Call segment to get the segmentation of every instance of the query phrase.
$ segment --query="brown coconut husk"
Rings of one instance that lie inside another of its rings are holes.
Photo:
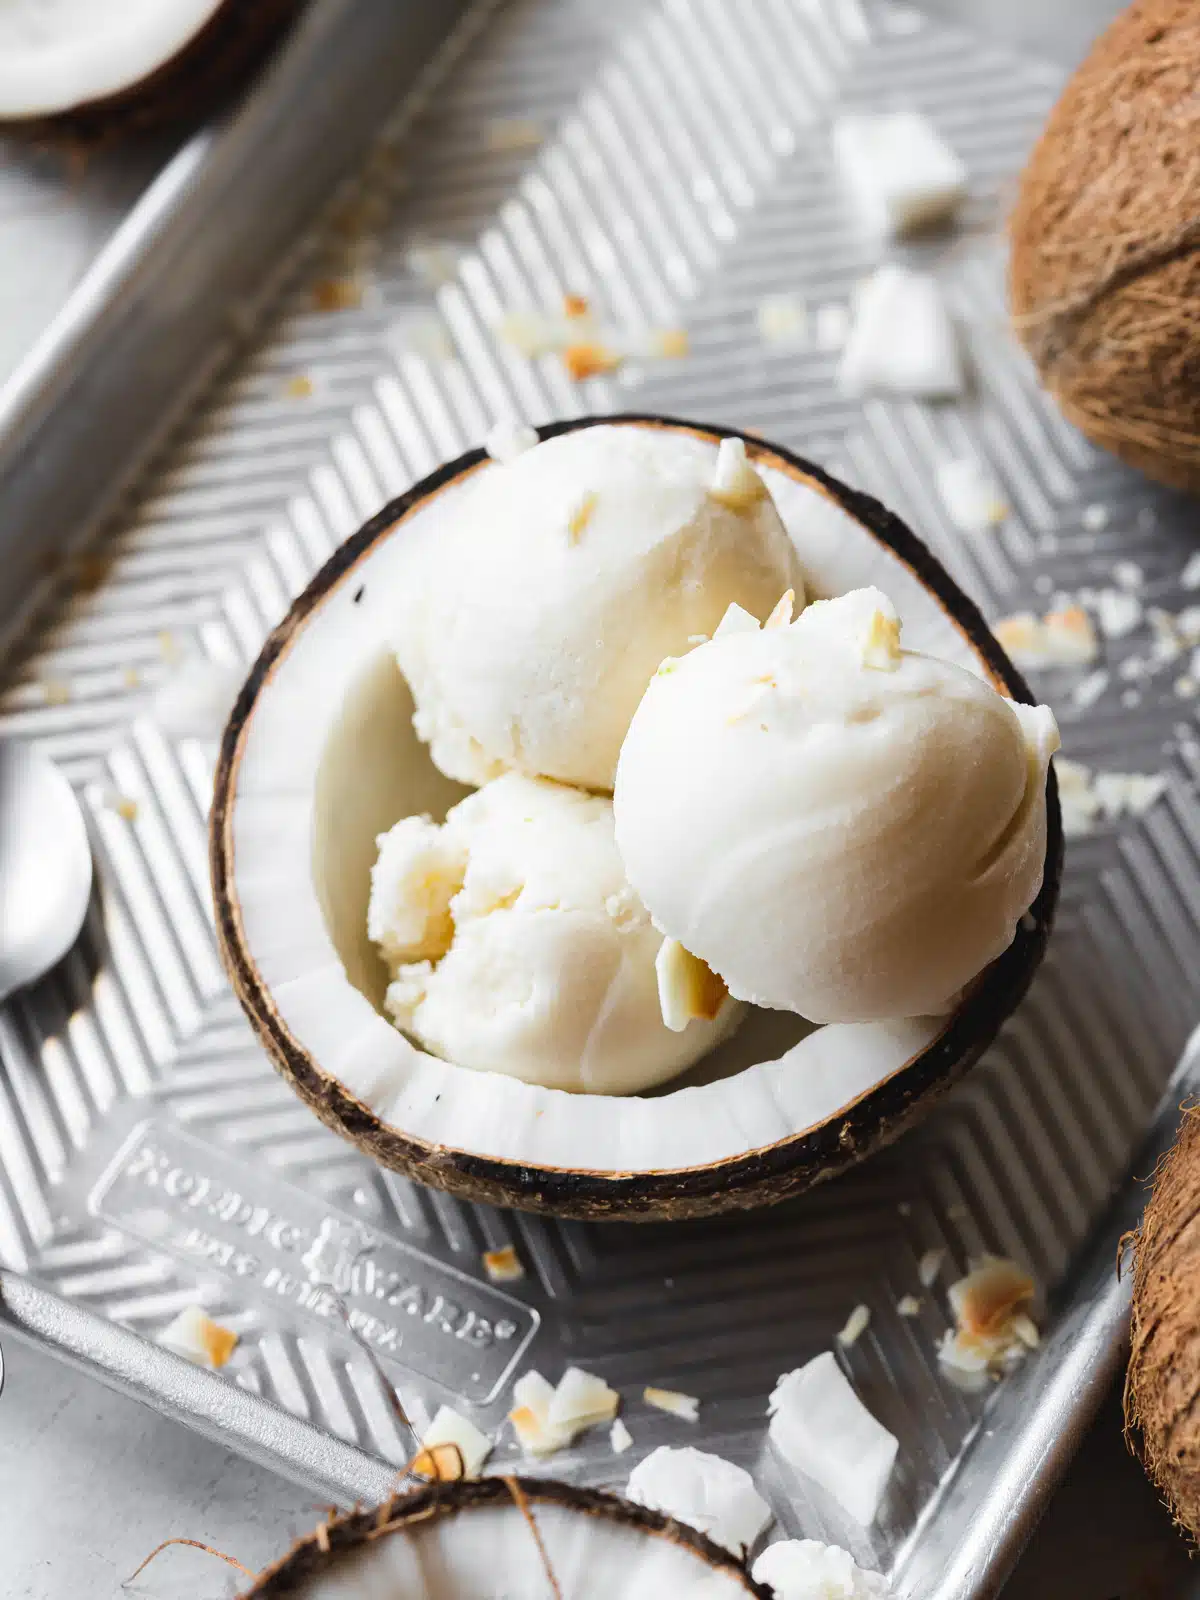
[[[1131,1355],[1125,1385],[1126,1438],[1163,1494],[1179,1525],[1200,1541],[1200,1219],[1200,1106],[1186,1109],[1177,1142],[1159,1164],[1142,1225],[1133,1242],[1134,1258]]]
[[[1200,97],[1200,7],[1195,0],[1136,0],[1098,40],[1059,98],[1025,171],[1011,221],[1010,296],[1015,329],[1066,416],[1094,441],[1167,485],[1200,492]]]

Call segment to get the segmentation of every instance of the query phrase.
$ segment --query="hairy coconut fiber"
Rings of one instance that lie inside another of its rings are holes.
[[[1136,1244],[1133,1287],[1132,1348],[1125,1389],[1126,1432],[1153,1481],[1165,1495],[1179,1523],[1200,1540],[1200,1216],[1200,1106],[1186,1111],[1176,1144],[1160,1164]]]
[[[1010,295],[1015,328],[1065,415],[1097,443],[1151,475],[1178,488],[1200,491],[1200,93],[1200,0],[1136,0],[1099,39],[1054,109],[1025,171],[1011,222]]]

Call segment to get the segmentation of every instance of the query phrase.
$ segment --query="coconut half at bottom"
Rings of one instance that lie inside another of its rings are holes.
[[[695,1531],[610,1494],[543,1480],[488,1478],[479,1481],[429,1487],[374,1509],[336,1518],[298,1542],[284,1559],[263,1573],[241,1600],[275,1600],[289,1595],[304,1600],[497,1600],[497,1596],[560,1595],[563,1600],[619,1595],[622,1600],[733,1600],[750,1595],[766,1600],[770,1592],[754,1582],[737,1559]]]
[[[238,700],[222,744],[210,825],[211,859],[220,946],[235,990],[275,1064],[323,1120],[383,1165],[472,1198],[568,1216],[660,1219],[702,1215],[782,1200],[885,1144],[975,1061],[1024,993],[1045,948],[1058,888],[1063,840],[1054,781],[1050,778],[1047,858],[1042,892],[1009,949],[979,977],[951,1018],[812,1028],[784,1013],[755,1011],[699,1068],[644,1097],[577,1096],[436,1059],[417,1048],[380,1013],[384,971],[365,934],[366,908],[375,835],[406,813],[442,813],[463,792],[437,772],[411,730],[411,698],[386,648],[391,559],[415,518],[449,519],[468,476],[493,466],[478,450],[451,463],[390,504],[336,552],[270,637]],[[903,620],[906,646],[957,661],[1019,701],[1032,698],[974,606],[909,530],[877,503],[787,452],[747,439],[747,451],[762,472],[818,597],[874,583],[891,596]],[[688,429],[715,441],[730,431],[633,416],[554,424],[542,437],[598,421]]]

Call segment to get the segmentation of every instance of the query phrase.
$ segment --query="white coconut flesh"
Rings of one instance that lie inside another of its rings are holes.
[[[471,1070],[422,1052],[381,1011],[387,973],[365,930],[374,839],[405,814],[440,816],[466,792],[437,771],[411,728],[412,698],[387,648],[392,573],[406,524],[400,523],[337,579],[274,663],[244,726],[228,821],[232,841],[233,893],[247,955],[293,1046],[365,1104],[384,1127],[447,1150],[538,1167],[627,1175],[684,1170],[745,1156],[827,1123],[918,1057],[947,1023],[926,1019],[813,1027],[784,1013],[752,1011],[737,1032],[696,1069],[653,1093],[624,1097],[570,1094],[499,1074]],[[944,657],[987,678],[987,668],[965,632],[904,563],[815,485],[763,462],[762,474],[796,545],[814,594],[827,596],[874,584],[891,596],[903,621],[905,647]],[[420,500],[407,516],[440,520],[454,518],[464,478]]]
[[[379,1539],[356,1551],[330,1557],[312,1577],[287,1593],[304,1600],[504,1600],[550,1593],[545,1566],[523,1514],[514,1506],[480,1507]],[[657,1534],[556,1505],[532,1502],[530,1508],[563,1600],[594,1600],[603,1595],[635,1600],[739,1600],[754,1592],[747,1580],[731,1571],[714,1569],[700,1553]]]
[[[186,48],[218,11],[225,0],[76,0],[0,0],[0,120],[48,117],[106,100],[138,85]]]

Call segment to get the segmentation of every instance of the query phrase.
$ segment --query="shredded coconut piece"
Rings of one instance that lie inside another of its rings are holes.
[[[870,1322],[870,1309],[864,1304],[860,1303],[854,1307],[837,1336],[838,1343],[846,1348],[855,1344]]]
[[[682,1032],[694,1018],[714,1021],[728,998],[728,990],[722,979],[677,941],[667,938],[660,946],[655,964],[661,1014],[666,1027],[675,1032]]]
[[[917,1273],[921,1285],[927,1289],[931,1287],[939,1275],[946,1255],[945,1248],[932,1248],[924,1253],[918,1262]]]
[[[1166,774],[1095,773],[1085,765],[1061,758],[1055,758],[1064,830],[1068,837],[1079,837],[1091,833],[1098,822],[1114,822],[1126,817],[1140,817],[1166,792],[1169,780]]]
[[[633,1446],[633,1437],[625,1423],[618,1417],[612,1423],[609,1436],[611,1450],[617,1454],[624,1453]]]
[[[559,1382],[550,1403],[547,1418],[550,1428],[569,1430],[574,1434],[597,1423],[611,1421],[615,1416],[620,1404],[619,1394],[608,1386],[603,1380],[577,1367],[568,1367]]]
[[[517,1404],[508,1414],[523,1451],[534,1456],[550,1455],[570,1445],[579,1433],[598,1423],[612,1421],[620,1404],[620,1396],[599,1378],[576,1367],[569,1367],[555,1387],[536,1370],[527,1371],[513,1386],[513,1397]]]
[[[517,1281],[525,1277],[525,1270],[515,1248],[510,1245],[499,1249],[483,1253],[482,1260],[487,1276],[492,1282],[499,1283]]]
[[[444,1480],[457,1477],[475,1479],[493,1448],[493,1442],[469,1420],[449,1406],[442,1405],[421,1438],[422,1450],[412,1464],[412,1472],[423,1477]],[[455,1449],[438,1449],[452,1445]]]
[[[921,1299],[909,1294],[902,1297],[896,1308],[899,1315],[908,1318],[916,1317],[920,1313]]]
[[[697,1422],[700,1404],[699,1398],[679,1392],[655,1387],[646,1387],[643,1392],[643,1398],[646,1403],[669,1414],[690,1422]]]
[[[1074,687],[1071,694],[1072,703],[1081,710],[1087,710],[1102,697],[1110,682],[1110,672],[1102,669],[1089,674]]]

